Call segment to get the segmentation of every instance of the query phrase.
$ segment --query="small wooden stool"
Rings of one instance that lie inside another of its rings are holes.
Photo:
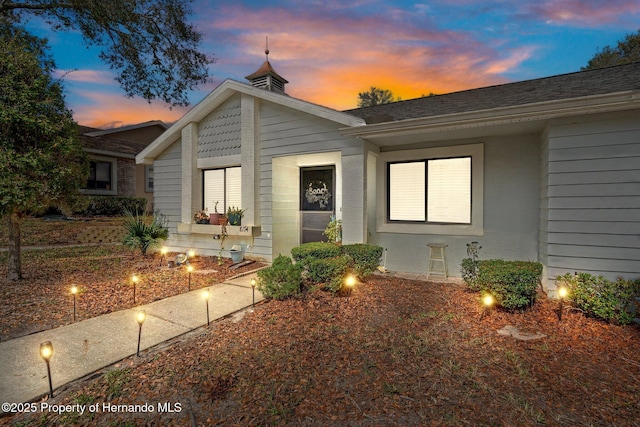
[[[429,247],[429,255],[427,275],[427,280],[431,275],[435,275],[444,276],[445,281],[448,277],[448,272],[446,256],[446,250],[447,244],[431,243],[426,245]],[[441,266],[441,269],[436,269],[435,266]]]

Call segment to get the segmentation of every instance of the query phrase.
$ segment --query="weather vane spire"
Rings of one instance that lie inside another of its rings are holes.
[[[268,45],[268,36],[265,36],[265,49],[266,61],[268,61],[269,50]]]

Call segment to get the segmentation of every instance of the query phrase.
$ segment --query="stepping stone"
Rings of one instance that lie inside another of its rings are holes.
[[[542,339],[546,337],[546,335],[540,333],[522,332],[516,327],[508,325],[503,328],[497,331],[499,335],[511,337],[518,340],[524,341],[528,341]]]

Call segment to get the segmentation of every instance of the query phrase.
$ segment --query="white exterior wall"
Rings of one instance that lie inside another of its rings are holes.
[[[635,279],[640,278],[640,120],[640,111],[632,114],[605,115],[586,119],[579,123],[558,122],[551,126],[548,132],[548,156],[549,162],[545,193],[547,212],[542,212],[548,219],[548,228],[540,233],[546,233],[546,252],[541,254],[547,259],[549,280],[568,272],[588,272],[615,280],[617,276]]]
[[[182,193],[181,174],[181,140],[174,143],[157,158],[154,160],[154,208],[161,214],[165,216],[169,224],[169,238],[167,242],[167,247],[174,247],[176,243],[175,239],[177,234],[177,225],[181,220],[182,211],[181,210]]]
[[[386,211],[386,194],[378,190],[376,232],[372,234],[371,243],[387,248],[387,268],[394,271],[426,273],[428,261],[428,243],[448,243],[447,256],[449,276],[460,277],[460,263],[466,256],[466,244],[472,241],[478,241],[482,247],[480,254],[481,259],[500,258],[510,260],[538,261],[539,165],[539,137],[535,135],[516,135],[511,136],[485,138],[479,141],[457,141],[438,144],[434,143],[415,148],[449,147],[459,145],[471,145],[479,143],[484,144],[482,226],[479,233],[475,227],[468,227],[472,234],[465,234],[463,227],[456,234],[446,232],[457,227],[441,226],[444,234],[438,233],[438,226],[433,226],[431,233],[381,232],[380,222],[386,219],[380,215]],[[386,186],[386,172],[385,152],[377,160],[377,187]],[[369,224],[375,223],[370,217]]]
[[[355,232],[349,239],[361,242],[365,239],[364,231],[365,205],[357,200],[367,200],[363,194],[364,176],[366,165],[366,154],[362,148],[364,143],[357,139],[343,136],[338,132],[339,124],[284,107],[268,103],[261,103],[260,114],[260,131],[261,151],[260,162],[261,184],[260,192],[262,235],[256,239],[256,248],[265,256],[290,255],[290,249],[299,244],[299,168],[309,166],[336,165],[336,216],[343,219],[343,229],[349,229]],[[358,204],[357,210],[344,211],[345,201]],[[346,164],[350,167],[347,173]]]

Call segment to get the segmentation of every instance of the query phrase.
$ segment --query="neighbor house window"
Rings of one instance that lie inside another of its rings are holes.
[[[434,223],[471,224],[471,157],[460,157],[458,158],[430,159],[415,161],[388,163],[388,221],[401,221]]]
[[[241,167],[228,167],[230,168],[213,169],[204,171],[204,186],[203,208],[207,208],[209,212],[213,212],[218,201],[217,207],[218,213],[225,213],[230,206],[241,208]]]
[[[112,162],[104,161],[90,161],[90,173],[86,188],[89,190],[112,190],[113,186]]]
[[[153,176],[153,165],[146,165],[145,168],[145,192],[153,192],[153,183],[154,185]]]

